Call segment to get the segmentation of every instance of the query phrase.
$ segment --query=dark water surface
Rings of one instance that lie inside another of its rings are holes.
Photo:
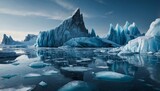
[[[31,49],[5,49],[5,51],[14,51],[23,54],[16,58],[6,58],[0,59],[0,91],[25,91],[29,90],[34,91],[56,91],[61,90],[63,86],[69,82],[76,81],[82,82],[81,84],[82,88],[86,88],[90,91],[160,91],[160,56],[148,55],[142,55],[136,54],[132,56],[122,56],[120,57],[115,55],[111,55],[107,54],[108,49],[57,49],[43,48],[35,49],[29,48]],[[118,75],[114,74],[111,75],[112,79],[101,78],[99,79],[96,78],[96,73],[99,72],[114,72],[123,74],[132,78],[128,80],[126,79],[121,79],[115,80]],[[47,84],[38,84],[42,81]],[[67,85],[70,88],[74,87],[73,82],[72,86]],[[74,90],[69,90],[72,91]]]

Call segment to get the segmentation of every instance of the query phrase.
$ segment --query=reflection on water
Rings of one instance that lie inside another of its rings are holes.
[[[132,56],[120,56],[107,54],[108,49],[64,49],[42,48],[36,49],[5,49],[5,51],[14,51],[23,54],[15,59],[6,58],[8,59],[0,59],[0,89],[6,91],[10,90],[14,91],[23,89],[27,90],[28,89],[35,91],[55,91],[65,89],[70,89],[70,91],[73,91],[79,87],[86,87],[90,89],[90,91],[136,91],[134,90],[141,91],[160,91],[160,57],[151,55],[142,55],[136,54]],[[129,76],[134,78],[130,81],[126,82],[118,82],[110,80],[96,79],[95,74],[99,72],[104,72],[102,71],[108,72],[112,72],[116,73],[105,77],[102,73],[101,75],[108,79],[111,78],[114,80],[118,78],[119,80],[121,75],[125,77]],[[78,80],[79,84],[70,86],[70,82],[71,83]],[[120,73],[120,75],[115,74]]]

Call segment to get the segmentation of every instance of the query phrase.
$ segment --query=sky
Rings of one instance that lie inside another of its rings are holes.
[[[37,34],[41,31],[46,31],[52,29],[53,29],[59,25],[62,21],[72,15],[72,14],[77,8],[81,8],[80,9],[83,14],[86,27],[89,31],[93,28],[97,34],[101,37],[105,37],[107,34],[109,28],[110,22],[114,25],[119,24],[122,26],[124,25],[126,21],[131,22],[129,23],[135,22],[137,26],[141,32],[145,32],[148,30],[150,23],[156,19],[156,18],[160,18],[160,0],[0,0],[0,40],[1,40],[4,33],[13,37],[13,39],[18,40],[24,40],[24,37],[28,34]]]

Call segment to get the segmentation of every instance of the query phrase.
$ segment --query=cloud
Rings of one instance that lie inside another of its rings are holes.
[[[45,17],[49,19],[58,20],[62,20],[67,16],[64,14],[60,14],[59,12],[55,12],[52,14],[40,12],[27,11],[23,11],[11,9],[5,8],[0,8],[0,14],[16,15],[17,16],[36,16]]]
[[[76,7],[72,4],[68,2],[65,2],[68,0],[51,0],[53,1],[60,6],[66,9],[70,10],[74,10],[78,7]]]

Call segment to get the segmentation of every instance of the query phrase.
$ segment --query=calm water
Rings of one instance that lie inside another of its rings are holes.
[[[34,91],[56,91],[69,82],[74,81],[82,81],[86,83],[89,88],[93,91],[160,91],[160,56],[146,55],[138,55],[138,54],[131,56],[120,56],[122,57],[107,54],[108,49],[56,49],[42,48],[40,49],[5,49],[5,51],[14,51],[21,54],[23,54],[16,58],[10,58],[0,59],[0,91],[27,91],[28,89]],[[124,82],[122,81],[117,81],[98,79],[95,78],[95,73],[103,71],[110,71],[120,73],[134,78],[132,80]],[[64,67],[79,67],[79,71],[73,71],[77,69],[63,70]],[[33,67],[29,65],[33,63],[44,63],[45,65]],[[42,80],[44,82],[48,85],[44,86],[39,85]],[[90,70],[83,71],[80,67],[83,67]]]

